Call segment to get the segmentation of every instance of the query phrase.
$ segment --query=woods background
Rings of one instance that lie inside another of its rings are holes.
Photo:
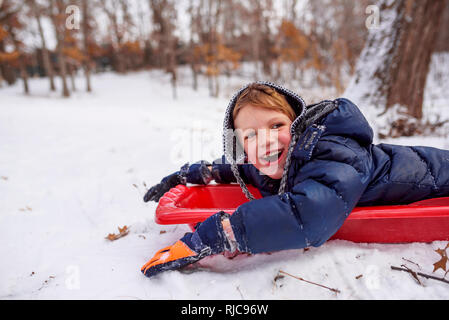
[[[207,77],[209,94],[218,98],[221,89],[220,76],[230,76],[247,72],[254,80],[263,79],[288,84],[294,87],[333,87],[337,95],[350,91],[363,101],[385,110],[397,104],[405,106],[407,115],[415,119],[421,119],[424,87],[432,53],[449,51],[449,0],[443,0],[379,0],[312,0],[242,0],[50,0],[0,0],[0,88],[22,80],[24,94],[32,94],[28,81],[29,77],[48,77],[50,91],[58,91],[66,98],[75,90],[94,91],[95,85],[91,80],[91,74],[109,71],[121,74],[144,69],[160,69],[170,74],[173,98],[177,98],[178,69],[187,66],[191,71],[193,90],[197,89],[199,76]],[[387,135],[411,135],[425,131],[418,128],[426,125],[407,120],[396,132],[390,131]],[[76,83],[81,74],[86,81]],[[426,124],[434,128],[443,123]],[[245,64],[253,67],[242,68]]]

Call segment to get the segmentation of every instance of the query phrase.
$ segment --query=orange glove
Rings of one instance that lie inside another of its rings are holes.
[[[150,260],[140,269],[146,276],[151,277],[163,271],[178,269],[190,264],[194,263],[203,258],[210,255],[221,253],[227,250],[229,251],[236,246],[231,244],[223,229],[222,220],[229,218],[229,214],[220,211],[207,219],[199,225],[195,232],[191,233],[187,233],[184,237],[171,246],[166,247],[158,251],[151,260]]]
[[[166,247],[160,250],[154,255],[152,259],[147,262],[141,269],[141,270],[146,276],[150,277],[160,272],[167,270],[171,270],[180,268],[184,266],[195,262],[201,259],[200,255],[196,252],[189,248],[182,240],[178,240],[174,245]]]

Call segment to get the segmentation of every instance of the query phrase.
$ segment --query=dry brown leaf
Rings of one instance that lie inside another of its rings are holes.
[[[126,225],[122,228],[118,227],[118,229],[120,233],[121,234],[127,232],[125,233],[129,232],[129,230],[127,226]]]
[[[446,250],[449,248],[449,242],[446,247],[443,249],[441,249],[433,250],[441,256],[441,259],[435,263],[432,265],[434,265],[434,269],[433,272],[434,272],[441,268],[442,269],[447,273],[448,272],[447,267],[448,258]]]
[[[120,234],[109,233],[107,237],[104,238],[111,241],[112,241],[116,240],[122,237],[127,235],[129,233],[129,229],[126,225],[122,228],[118,227],[119,233]]]

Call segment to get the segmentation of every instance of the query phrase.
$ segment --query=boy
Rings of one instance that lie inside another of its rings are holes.
[[[193,233],[188,233],[173,245],[161,250],[140,269],[146,276],[153,276],[163,271],[177,269],[213,254],[238,251],[252,253],[259,253],[321,245],[337,231],[355,206],[408,203],[424,199],[449,195],[449,151],[428,147],[410,147],[386,144],[372,145],[373,131],[360,111],[351,101],[343,98],[306,106],[302,98],[289,90],[271,83],[257,82],[242,88],[231,100],[226,112],[224,123],[224,157],[211,165],[204,161],[182,167],[180,171],[164,178],[161,183],[151,188],[145,196],[143,201],[157,201],[166,191],[180,183],[194,183],[207,184],[213,179],[219,183],[238,182],[250,201],[238,207],[232,215],[220,211],[200,224]],[[263,198],[256,201],[246,186],[248,182],[260,190]]]

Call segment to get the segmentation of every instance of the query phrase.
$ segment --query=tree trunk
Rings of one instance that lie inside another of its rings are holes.
[[[213,89],[213,96],[214,98],[218,98],[219,96],[220,87],[219,74],[215,74],[213,77],[214,86]]]
[[[92,91],[91,85],[90,74],[90,62],[89,49],[88,51],[89,45],[89,26],[88,22],[89,20],[88,7],[87,0],[82,0],[82,4],[83,20],[82,24],[83,42],[83,46],[84,60],[83,65],[86,82],[86,89],[87,93]]]
[[[176,51],[175,53],[176,47],[175,40],[176,40],[173,35],[168,35],[168,37],[170,37],[169,45],[167,49],[167,66],[166,68],[167,72],[171,74],[171,81],[173,94],[173,98],[176,99],[177,97],[177,89],[176,91],[177,84],[177,80],[176,59]]]
[[[125,73],[125,67],[122,54],[122,47],[123,35],[119,21],[118,13],[119,7],[118,9],[119,2],[112,2],[112,7],[108,7],[106,0],[102,0],[100,3],[103,9],[109,20],[110,24],[109,31],[110,29],[110,36],[111,40],[115,38],[115,46],[113,40],[111,44],[113,60],[112,63],[115,70],[119,73]]]
[[[198,73],[197,68],[193,62],[192,61],[191,66],[193,81],[192,86],[194,91],[197,91],[198,89]]]
[[[449,32],[447,32],[449,29],[449,0],[446,0],[446,8],[442,18],[441,25],[440,27],[443,31],[439,33],[437,40],[435,45],[436,45],[435,51],[440,52],[445,52],[449,51]]]
[[[57,48],[58,55],[58,59],[60,78],[61,76],[63,90],[62,93],[64,97],[68,97],[71,95],[70,94],[67,83],[67,70],[66,65],[65,58],[62,51],[62,45],[58,44],[58,50]]]
[[[84,70],[86,82],[86,91],[88,92],[92,92],[91,81],[90,76],[91,72],[90,71],[90,67],[88,63],[87,62],[84,66]]]
[[[385,110],[396,104],[406,106],[409,114],[419,119],[422,117],[423,94],[431,57],[440,24],[441,17],[447,0],[398,0],[393,2],[388,0],[380,0],[378,4],[380,11],[380,24],[378,28],[371,28],[365,46],[358,61],[355,74],[344,95],[358,103],[373,105]]]
[[[24,92],[25,94],[29,94],[28,75],[26,68],[25,62],[25,60],[21,53],[21,57],[19,59],[20,69],[21,77],[23,81],[24,88]]]
[[[28,73],[26,69],[26,63],[24,54],[21,50],[21,45],[17,38],[16,34],[13,32],[11,32],[10,35],[11,36],[14,47],[15,50],[19,53],[18,62],[20,73],[20,77],[21,77],[23,81],[24,91],[25,94],[29,94],[28,75]]]
[[[39,34],[41,39],[42,47],[42,52],[44,67],[46,74],[49,79],[50,83],[50,89],[51,91],[55,91],[56,89],[54,81],[54,72],[53,67],[50,60],[49,53],[47,49],[46,43],[39,13],[37,7],[34,0],[33,2],[32,0],[33,8],[34,12],[37,23]]]
[[[422,107],[424,94],[424,90],[432,53],[434,50],[442,15],[445,5],[445,0],[438,0],[414,1],[410,0],[406,4],[406,16],[412,17],[403,19],[403,29],[397,54],[394,58],[391,73],[391,82],[387,96],[387,108],[396,104],[408,106],[409,114],[418,119],[422,118]]]
[[[173,99],[177,100],[177,76],[176,71],[174,68],[171,72],[170,70],[171,75],[171,79],[172,89]]]
[[[76,87],[75,78],[76,69],[74,65],[73,64],[69,64],[69,74],[71,81],[72,91],[76,91]]]
[[[62,82],[62,95],[69,98],[70,94],[67,83],[67,71],[65,59],[63,52],[64,40],[65,20],[61,19],[61,17],[64,13],[63,7],[63,3],[59,0],[55,4],[55,0],[51,0],[50,5],[50,16],[54,27],[56,40],[56,50],[58,62],[59,75],[60,75]],[[57,9],[57,14],[55,14],[54,9]]]
[[[261,5],[259,0],[252,0],[251,5],[254,9],[251,18],[251,22],[250,26],[252,30],[251,31],[251,46],[252,56],[254,63],[254,71],[253,78],[259,81],[260,77],[260,70],[259,65],[261,53],[260,55],[260,44],[262,29],[261,31],[262,10]]]

